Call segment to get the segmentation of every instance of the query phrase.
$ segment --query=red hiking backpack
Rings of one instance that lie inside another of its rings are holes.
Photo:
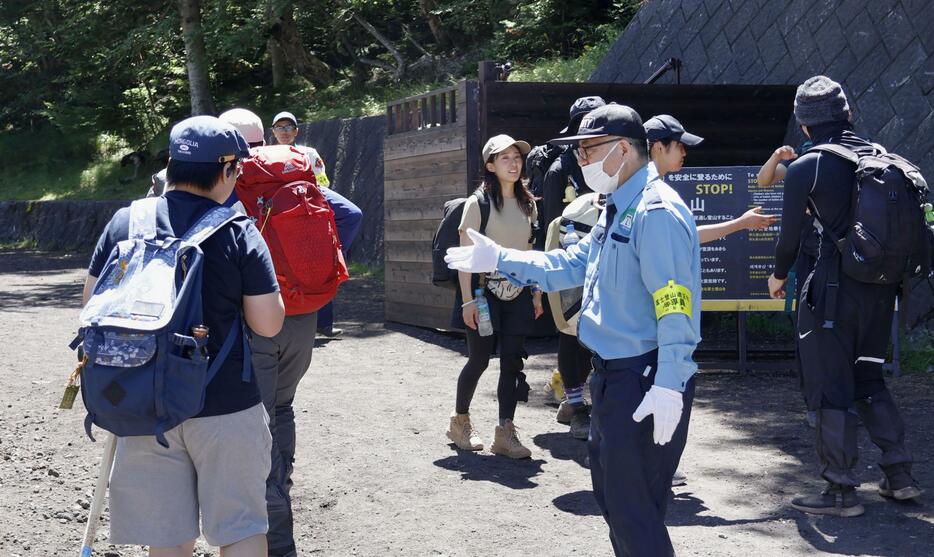
[[[317,185],[313,169],[307,156],[296,148],[286,145],[272,145],[251,148],[251,158],[244,160],[242,172],[236,183],[236,192],[247,213],[255,222],[270,250],[287,315],[307,314],[316,311],[328,303],[336,294],[339,285],[349,277],[338,236],[333,212]]]

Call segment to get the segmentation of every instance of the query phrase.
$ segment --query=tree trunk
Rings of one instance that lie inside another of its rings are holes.
[[[289,66],[297,73],[317,87],[326,87],[332,83],[331,68],[324,62],[312,54],[304,47],[299,30],[295,22],[293,14],[293,7],[290,3],[283,7],[283,11],[274,18],[271,30],[272,38],[276,40]]]
[[[271,36],[267,41],[267,48],[270,58],[273,88],[277,90],[281,89],[285,78],[285,61],[283,53],[276,39]]]
[[[421,15],[424,17],[436,42],[440,47],[445,48],[451,44],[445,27],[439,16],[431,12],[437,9],[437,4],[436,0],[420,0],[418,2]]]
[[[281,48],[278,42],[274,37],[270,36],[267,40],[267,49],[270,59],[273,87],[276,90],[281,89],[285,79],[285,59]],[[275,0],[267,0],[267,21],[271,29],[276,20]]]
[[[208,62],[201,23],[201,0],[179,0],[178,4],[181,17],[181,22],[186,55],[186,64],[188,73],[192,115],[213,114],[215,110],[213,99],[210,90],[210,85],[208,73]]]

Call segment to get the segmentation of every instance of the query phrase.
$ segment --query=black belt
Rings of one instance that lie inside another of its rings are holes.
[[[623,358],[609,359],[605,359],[596,354],[593,358],[594,369],[600,371],[614,372],[615,371],[629,370],[635,368],[641,372],[643,367],[651,365],[657,365],[658,354],[658,350],[655,349],[651,351],[637,356]]]

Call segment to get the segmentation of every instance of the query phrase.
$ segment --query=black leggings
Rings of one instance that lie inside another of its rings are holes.
[[[456,412],[462,414],[468,413],[470,404],[481,376],[487,368],[497,340],[499,341],[500,371],[497,393],[500,419],[513,420],[517,403],[517,388],[519,376],[524,367],[524,335],[508,335],[497,333],[483,338],[476,330],[467,327],[466,332],[468,351],[468,360],[458,377],[456,400]]]
[[[558,368],[565,388],[574,388],[582,386],[585,382],[592,368],[591,362],[593,354],[586,348],[580,344],[577,336],[559,333],[558,356]]]

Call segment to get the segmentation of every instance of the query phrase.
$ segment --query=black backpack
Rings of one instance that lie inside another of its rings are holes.
[[[546,144],[537,146],[530,151],[526,159],[526,173],[529,180],[529,188],[533,195],[538,198],[542,197],[544,177],[551,165],[560,155],[564,153],[567,147],[557,145]]]
[[[460,246],[459,228],[465,205],[469,198],[464,197],[447,201],[444,205],[442,219],[433,237],[432,246],[432,283],[436,286],[452,289],[459,288],[458,271],[448,268],[444,260],[448,248]],[[490,209],[489,199],[479,187],[472,195],[478,198],[481,216],[480,233],[484,233],[489,219]]]
[[[841,254],[841,270],[850,277],[861,282],[879,284],[897,284],[909,277],[926,276],[931,272],[932,240],[934,232],[924,218],[928,199],[928,187],[918,168],[899,155],[888,153],[877,147],[877,154],[861,157],[848,148],[835,144],[821,144],[808,150],[831,153],[847,160],[856,166],[849,230],[843,238],[838,238],[821,223]],[[811,207],[819,223],[820,215]]]

